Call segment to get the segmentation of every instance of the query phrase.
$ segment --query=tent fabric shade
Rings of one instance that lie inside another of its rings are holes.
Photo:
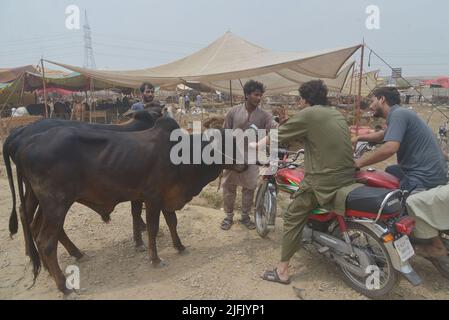
[[[362,75],[361,92],[361,97],[365,97],[369,96],[374,89],[383,83],[382,79],[378,78],[379,69],[374,71],[367,72]],[[354,95],[358,94],[358,85],[360,80],[360,75],[357,74],[352,77],[348,77],[346,82],[342,88],[341,93],[345,95]]]
[[[64,75],[47,75],[47,71],[45,71],[45,83],[48,88],[58,88],[73,91],[79,91],[90,90],[91,86],[95,90],[102,90],[115,87],[113,84],[100,80],[96,79],[92,79],[92,84],[89,77],[76,72],[70,74]],[[26,81],[25,86],[26,90],[32,91],[33,90],[42,88],[42,74],[38,73],[33,73],[27,72],[25,77]]]
[[[31,65],[28,65],[20,67],[14,68],[0,69],[0,83],[8,83],[14,81],[19,78],[22,74],[24,72],[38,72],[37,68]]]
[[[357,45],[345,48],[310,52],[275,52],[255,45],[237,36],[231,32],[227,32],[221,37],[206,47],[186,57],[170,63],[148,69],[121,71],[87,69],[57,62],[47,61],[89,77],[119,86],[138,88],[142,82],[150,82],[162,88],[174,88],[181,83],[188,85],[188,81],[199,83],[216,90],[229,92],[229,81],[231,81],[233,93],[241,94],[241,83],[249,79],[253,79],[263,82],[267,88],[267,93],[282,93],[297,89],[300,83],[313,79],[320,78],[326,81],[339,79],[335,83],[329,82],[329,85],[342,89],[344,83],[350,68],[345,63],[361,46]]]

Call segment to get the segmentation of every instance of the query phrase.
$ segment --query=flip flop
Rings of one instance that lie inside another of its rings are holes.
[[[240,219],[239,222],[243,224],[246,228],[250,230],[254,230],[256,227],[256,225],[249,219],[251,218],[246,218],[248,219]]]
[[[432,257],[428,258],[429,260],[433,262],[434,261],[439,261],[437,262],[442,263],[448,265],[449,265],[449,256],[441,256],[437,257]]]
[[[449,263],[449,257],[448,255],[442,256],[433,256],[428,254],[421,246],[418,245],[414,247],[415,253],[419,256],[423,257],[430,260],[433,259],[438,260],[445,263]]]
[[[277,270],[276,268],[272,270],[268,270],[263,274],[262,279],[268,281],[275,282],[287,285],[291,283],[291,279],[285,280],[280,279],[280,278],[277,272]]]
[[[221,227],[222,230],[229,230],[231,227],[233,223],[233,220],[225,218],[221,223],[220,227]]]

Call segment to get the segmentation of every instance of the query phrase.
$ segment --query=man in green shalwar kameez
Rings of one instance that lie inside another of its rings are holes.
[[[306,108],[300,111],[283,125],[279,127],[278,139],[280,143],[294,139],[302,138],[305,145],[305,175],[298,191],[292,196],[293,200],[284,214],[284,226],[281,251],[281,259],[276,268],[265,272],[262,277],[265,280],[278,282],[286,284],[290,283],[288,269],[289,261],[299,249],[302,231],[312,210],[319,206],[343,214],[345,209],[345,198],[337,195],[337,191],[344,187],[351,189],[354,184],[355,167],[349,129],[343,115],[333,107],[327,106],[327,89],[321,80],[315,80],[303,84],[299,89],[301,98],[300,104]]]

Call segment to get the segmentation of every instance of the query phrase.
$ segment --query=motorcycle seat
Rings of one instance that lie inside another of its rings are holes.
[[[389,189],[381,188],[377,188],[365,186],[362,186],[355,189],[349,193],[346,202],[346,210],[352,210],[362,212],[377,214],[385,197],[393,190]],[[396,194],[389,199],[382,212],[385,215],[393,214],[397,213],[401,211],[401,198],[400,194]]]

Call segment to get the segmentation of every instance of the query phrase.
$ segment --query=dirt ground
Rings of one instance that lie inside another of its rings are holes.
[[[258,299],[298,299],[292,287],[304,289],[304,299],[368,299],[349,288],[344,282],[337,267],[312,250],[301,250],[294,257],[291,264],[292,284],[288,286],[262,281],[259,276],[265,269],[273,267],[279,259],[282,221],[279,217],[275,229],[264,240],[258,236],[255,230],[249,231],[237,222],[229,231],[223,231],[218,227],[224,213],[220,210],[221,193],[217,191],[216,182],[204,189],[202,193],[178,213],[178,229],[180,237],[187,249],[187,254],[179,255],[172,245],[168,229],[161,216],[161,234],[158,238],[159,256],[169,264],[161,268],[153,268],[150,264],[146,252],[135,251],[132,235],[130,203],[121,203],[116,209],[109,224],[105,224],[96,213],[78,203],[71,207],[65,223],[67,234],[80,249],[90,257],[86,261],[77,263],[60,245],[58,252],[59,263],[63,271],[69,265],[77,265],[80,269],[81,288],[76,294],[70,295],[72,299],[237,299],[245,300]],[[9,238],[8,222],[12,201],[4,167],[0,166],[0,299],[61,299],[62,295],[57,290],[54,282],[45,270],[41,272],[34,287],[28,288],[32,283],[32,267],[25,253],[23,236],[20,228],[13,240]],[[442,277],[430,263],[418,256],[412,259],[413,266],[423,279],[423,284],[415,288],[403,278],[387,299],[449,299],[449,280]],[[441,117],[434,114],[432,121],[438,126]],[[282,207],[289,201],[283,199]],[[425,109],[423,116],[430,114]]]

